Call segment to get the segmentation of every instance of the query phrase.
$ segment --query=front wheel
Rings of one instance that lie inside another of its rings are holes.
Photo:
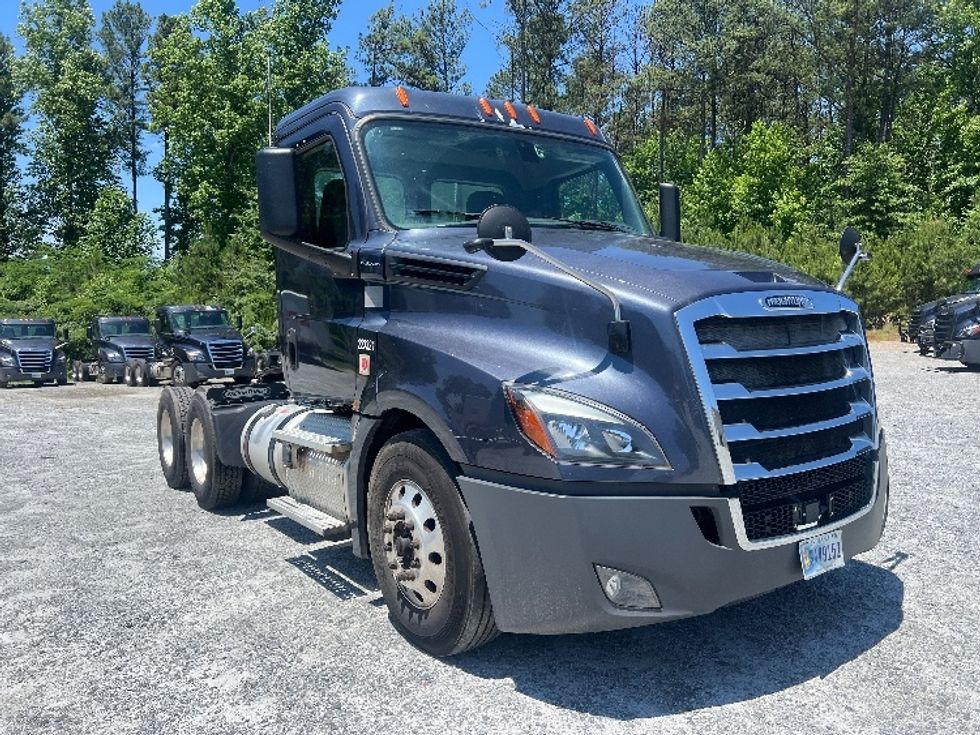
[[[368,535],[375,572],[394,626],[414,645],[435,656],[449,656],[484,645],[497,635],[485,576],[450,462],[434,437],[425,430],[414,430],[395,436],[381,449],[371,473],[368,492]]]
[[[188,475],[185,455],[184,426],[193,391],[185,387],[166,387],[161,393],[158,405],[157,424],[158,451],[161,468],[168,485],[176,490],[188,487]]]

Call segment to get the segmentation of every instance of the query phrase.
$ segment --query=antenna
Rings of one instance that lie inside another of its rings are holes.
[[[273,124],[272,101],[272,60],[270,51],[267,56],[267,92],[268,114],[268,145],[271,147],[273,143]]]

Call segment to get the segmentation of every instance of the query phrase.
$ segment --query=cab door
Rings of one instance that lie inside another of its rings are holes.
[[[324,134],[313,136],[312,142],[296,151],[296,175],[301,217],[300,239],[305,245],[316,246],[316,259],[277,248],[276,254],[279,321],[285,379],[293,394],[344,406],[352,404],[355,388],[356,333],[363,311],[363,287],[360,280],[352,276],[353,248],[361,222],[355,223],[350,201],[358,201],[357,181],[351,160],[345,161],[346,140],[335,115],[326,120]]]

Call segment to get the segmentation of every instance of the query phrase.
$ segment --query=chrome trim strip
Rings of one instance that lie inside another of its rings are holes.
[[[836,342],[816,345],[796,347],[782,347],[774,349],[748,350],[740,351],[724,343],[711,343],[700,346],[705,359],[726,359],[780,357],[823,353],[847,349],[864,345],[863,339],[858,335],[850,332],[841,334],[840,339]]]
[[[867,417],[873,410],[868,402],[862,400],[849,403],[850,409],[848,413],[839,417],[809,424],[803,424],[772,430],[758,430],[751,423],[730,424],[724,425],[724,431],[727,442],[735,442],[784,438],[799,436],[845,425]]]
[[[731,400],[750,399],[804,395],[832,390],[857,384],[871,380],[870,372],[863,367],[855,367],[850,369],[845,377],[836,380],[799,386],[773,389],[752,390],[739,383],[714,384],[714,390],[717,400]]]
[[[810,471],[846,461],[853,458],[862,452],[877,448],[877,443],[868,438],[862,437],[851,437],[852,447],[844,453],[805,463],[770,470],[757,463],[750,463],[733,465],[737,481],[754,480],[779,477]]]
[[[758,550],[798,543],[804,540],[837,530],[863,517],[873,508],[877,501],[878,495],[880,460],[875,460],[874,465],[872,496],[870,501],[867,505],[855,512],[839,520],[827,525],[811,528],[796,534],[791,534],[759,541],[752,541],[748,539],[744,524],[740,500],[736,498],[729,498],[728,502],[733,522],[737,542],[742,549],[749,550]]]

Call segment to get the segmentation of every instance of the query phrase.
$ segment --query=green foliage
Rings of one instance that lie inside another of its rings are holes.
[[[14,76],[15,55],[13,45],[6,36],[0,35],[0,261],[4,261],[24,245],[21,239],[21,228],[23,212],[21,177],[17,162],[17,156],[22,150],[22,121],[21,95],[17,87]]]
[[[136,212],[125,192],[116,186],[107,186],[101,192],[87,222],[85,231],[79,241],[79,248],[89,251],[100,251],[111,260],[119,260],[151,255],[154,243],[152,223],[146,214]]]
[[[907,220],[915,206],[913,188],[909,185],[905,172],[905,164],[900,154],[892,151],[888,145],[863,144],[845,163],[845,172],[840,182],[843,204],[847,217],[847,221],[866,233],[884,237],[896,231],[903,222]]]

